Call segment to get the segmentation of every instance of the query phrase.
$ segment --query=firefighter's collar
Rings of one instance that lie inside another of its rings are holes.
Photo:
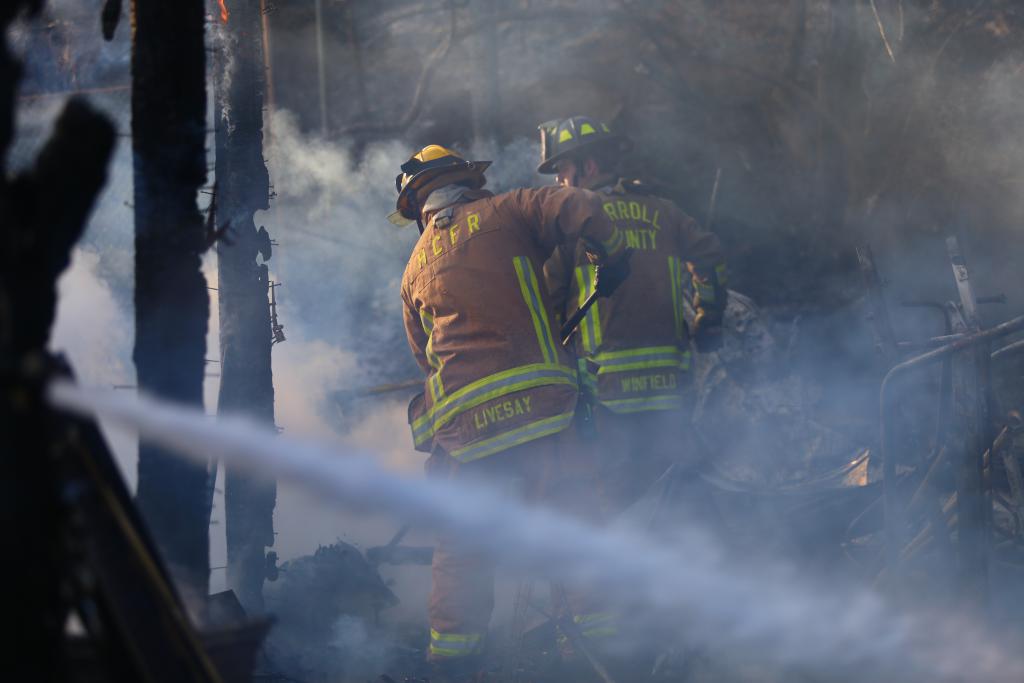
[[[422,206],[421,210],[425,213],[439,210],[460,202],[467,193],[473,192],[473,189],[460,185],[453,184],[441,187],[431,192]]]
[[[623,186],[623,179],[612,176],[610,180],[605,184],[594,188],[595,193],[599,195],[621,195],[625,194],[625,189]]]

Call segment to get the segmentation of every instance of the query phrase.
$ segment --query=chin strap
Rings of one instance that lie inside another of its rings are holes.
[[[415,192],[412,192],[410,199],[410,206],[414,209],[416,217],[416,221],[419,232],[422,235],[425,229],[422,219],[422,214],[421,207],[417,199]]]

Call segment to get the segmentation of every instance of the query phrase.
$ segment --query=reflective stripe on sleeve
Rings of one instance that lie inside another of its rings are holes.
[[[545,307],[540,292],[538,281],[531,260],[526,257],[518,256],[513,258],[514,267],[522,295],[530,313],[538,341],[545,363],[550,364],[557,362],[558,358],[553,336]]]
[[[598,307],[595,303],[590,309],[580,324],[581,336],[585,352],[589,354],[594,353],[600,346],[602,342],[602,337]],[[578,306],[582,306],[585,301],[594,291],[596,272],[596,266],[590,265],[574,268],[578,291]]]
[[[434,326],[434,320],[432,315],[425,309],[419,309],[421,323],[425,332],[428,336],[425,352],[426,357],[429,364],[434,371],[428,379],[428,385],[431,395],[432,401],[436,403],[444,397],[444,388],[441,376],[441,372],[443,364],[439,357],[433,352],[433,338],[432,334]]]
[[[473,461],[530,441],[562,431],[571,424],[575,411],[570,411],[563,414],[535,421],[464,448],[454,450],[450,453],[455,459],[463,463]]]
[[[439,402],[432,405],[429,411],[414,421],[412,427],[414,440],[417,445],[424,443],[442,426],[463,412],[486,402],[513,392],[538,386],[555,385],[577,386],[576,374],[573,369],[565,366],[552,364],[531,364],[493,374],[469,384],[446,396]]]
[[[683,299],[684,297],[682,286],[682,263],[677,257],[668,256],[668,264],[670,287],[672,298],[673,311],[676,339],[681,341],[684,337],[685,324]]]
[[[430,632],[431,638],[429,648],[429,654],[438,657],[451,658],[468,656],[478,653],[483,640],[483,634],[478,633],[466,634],[450,633],[442,634],[432,628]]]
[[[657,368],[675,368],[681,370],[688,370],[690,366],[690,352],[681,350],[674,346],[660,346],[599,353],[592,357],[593,362],[599,365],[598,375],[635,370]]]

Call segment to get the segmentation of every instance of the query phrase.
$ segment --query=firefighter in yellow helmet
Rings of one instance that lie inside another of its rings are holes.
[[[510,483],[530,498],[542,495],[553,504],[575,505],[593,497],[572,495],[573,490],[588,490],[587,469],[574,460],[575,418],[578,390],[575,362],[558,341],[554,307],[541,271],[545,261],[558,245],[579,243],[595,262],[607,265],[609,278],[620,282],[628,273],[623,234],[601,210],[601,196],[575,188],[520,189],[497,195],[482,189],[488,162],[468,161],[445,147],[430,145],[411,156],[396,179],[398,195],[396,218],[419,223],[421,234],[407,265],[401,284],[405,327],[412,352],[426,376],[424,392],[410,403],[409,417],[416,449],[431,453],[426,466],[428,475],[459,479],[479,477],[495,483]],[[429,657],[443,679],[469,675],[478,665],[493,605],[494,563],[461,539],[442,534],[438,539],[433,562],[433,584],[429,607],[430,629]],[[570,595],[569,606],[581,613],[589,609],[585,595]]]
[[[676,471],[700,466],[702,460],[690,444],[688,397],[691,336],[698,351],[713,350],[720,344],[722,318],[726,303],[726,270],[720,242],[669,200],[655,196],[640,183],[622,180],[616,173],[629,142],[600,121],[583,115],[541,124],[542,159],[537,172],[555,175],[558,186],[592,189],[602,197],[600,211],[613,222],[633,251],[631,278],[611,296],[596,303],[583,321],[575,338],[580,370],[594,414],[595,445],[602,453],[604,500],[611,514],[634,502],[674,462]],[[578,247],[560,247],[545,267],[549,285],[564,310],[571,311],[592,292],[595,269]],[[691,329],[683,317],[686,280],[692,287],[696,317]]]

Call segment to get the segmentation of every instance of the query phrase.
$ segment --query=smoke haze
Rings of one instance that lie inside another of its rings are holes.
[[[715,650],[750,649],[767,661],[815,672],[880,680],[932,681],[937,680],[1010,681],[1024,675],[1024,662],[970,622],[964,614],[901,614],[877,595],[834,580],[827,585],[784,564],[745,565],[728,562],[722,548],[702,529],[682,524],[670,545],[647,537],[641,530],[596,528],[540,507],[526,507],[481,483],[470,484],[408,477],[383,469],[374,458],[349,449],[339,452],[325,444],[286,437],[273,438],[258,425],[237,418],[211,423],[191,409],[63,384],[53,385],[50,396],[56,406],[84,415],[102,415],[200,463],[213,454],[256,472],[302,485],[325,499],[375,513],[391,513],[455,533],[516,569],[596,588],[631,617],[632,634],[642,625],[674,626],[683,639]]]
[[[287,341],[272,348],[277,422],[285,436],[259,442],[269,463],[283,452],[343,460],[362,452],[388,472],[317,462],[314,469],[335,483],[359,470],[388,490],[387,516],[365,514],[381,500],[350,497],[352,480],[325,493],[349,498],[343,508],[310,495],[305,485],[281,483],[275,515],[276,550],[284,562],[341,538],[363,547],[385,543],[409,516],[439,516],[440,492],[416,484],[424,456],[411,450],[404,394],[339,403],[334,392],[418,377],[401,328],[398,283],[417,232],[395,229],[383,218],[394,209],[394,174],[413,150],[431,141],[451,145],[476,158],[493,159],[487,186],[497,191],[551,181],[535,174],[537,121],[584,112],[608,119],[635,139],[634,171],[657,178],[687,211],[704,220],[715,170],[723,169],[714,227],[729,248],[733,285],[762,305],[753,324],[770,344],[750,361],[712,358],[697,431],[730,478],[756,490],[735,492],[756,502],[733,513],[755,528],[743,531],[768,546],[820,521],[822,527],[789,550],[790,564],[733,559],[708,538],[686,528],[672,550],[624,531],[606,538],[537,512],[488,504],[473,534],[501,556],[524,543],[538,554],[510,559],[522,571],[543,552],[570,552],[602,565],[592,573],[570,556],[571,573],[603,581],[622,601],[643,604],[641,631],[672,621],[683,641],[750,649],[769,661],[823,672],[835,661],[865,667],[854,677],[881,680],[1006,680],[1021,673],[1017,651],[989,645],[977,627],[948,612],[907,617],[882,601],[910,597],[873,594],[814,575],[813,540],[827,536],[838,554],[840,513],[811,514],[815,519],[753,514],[766,487],[801,484],[836,468],[876,443],[879,366],[851,246],[864,240],[874,246],[899,339],[921,339],[944,332],[935,312],[900,308],[899,301],[956,299],[943,237],[960,233],[979,295],[1006,293],[1010,303],[982,308],[987,324],[1021,311],[1021,170],[1024,165],[1019,7],[993,0],[975,14],[944,17],[937,2],[877,2],[895,54],[890,60],[867,4],[763,0],[650,3],[659,21],[632,20],[624,3],[589,0],[537,3],[533,20],[523,3],[499,3],[500,110],[481,132],[483,49],[476,27],[460,14],[456,44],[434,79],[422,115],[407,128],[378,135],[321,135],[313,63],[286,59],[311,51],[310,18],[281,21],[273,31],[278,100],[267,109],[265,153],[273,187],[271,208],[255,217],[277,243],[269,265]],[[133,397],[133,230],[129,92],[89,93],[91,102],[111,115],[121,135],[107,186],[63,279],[51,347],[68,355],[83,385],[124,388],[112,399],[96,393],[97,405],[121,406]],[[407,108],[422,63],[448,28],[448,4],[427,3],[402,19],[381,3],[324,3],[330,13],[352,5],[368,70],[360,93],[346,24],[328,26],[328,130],[345,130],[350,124],[398,120]],[[22,170],[34,156],[71,88],[104,88],[128,84],[127,20],[113,43],[100,41],[93,2],[49,2],[58,29],[46,34],[36,25],[15,30],[13,42],[29,64],[10,167]],[[423,567],[385,568],[403,604],[384,614],[423,621],[428,571]],[[100,419],[128,483],[136,480],[136,438]],[[525,523],[489,539],[480,529],[500,513],[524,515],[550,534],[526,538]],[[208,253],[203,266],[212,299],[207,358],[218,360],[216,256]],[[216,492],[210,565],[224,566],[223,493]],[[218,365],[208,363],[204,410],[216,413]],[[366,633],[349,623],[338,634],[356,649],[366,644]],[[933,402],[937,370],[917,386],[921,401]],[[214,427],[180,418],[212,439],[228,438]],[[430,531],[417,530],[405,542],[427,544]],[[307,434],[324,442],[311,448],[291,440]],[[877,482],[877,464],[864,467],[864,482]],[[224,587],[223,571],[213,571],[212,589]],[[446,490],[470,502],[480,492]],[[1018,379],[1018,370],[998,364],[996,371]],[[306,485],[311,472],[288,471]]]

